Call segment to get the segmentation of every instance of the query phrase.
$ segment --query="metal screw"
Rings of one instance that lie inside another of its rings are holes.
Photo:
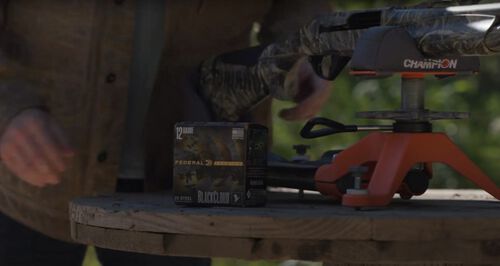
[[[352,189],[348,189],[347,192],[349,194],[366,194],[367,190],[362,188],[362,176],[368,172],[369,168],[365,166],[356,166],[350,168],[350,172],[351,174],[354,178],[354,188]]]
[[[301,144],[299,145],[294,145],[293,148],[296,152],[296,156],[295,156],[290,160],[294,162],[301,161],[307,161],[309,160],[309,156],[306,154],[308,149],[311,147],[309,145],[305,145]]]
[[[354,187],[356,189],[361,189],[362,180],[362,176],[366,173],[368,172],[368,167],[364,166],[355,166],[357,167],[352,167],[350,168],[350,172],[354,177],[355,178]]]

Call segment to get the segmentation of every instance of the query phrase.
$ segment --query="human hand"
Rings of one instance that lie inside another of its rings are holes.
[[[279,114],[281,118],[292,121],[309,119],[315,116],[321,109],[326,102],[327,102],[331,92],[332,83],[330,81],[322,79],[316,74],[311,65],[307,60],[301,60],[296,65],[289,75],[295,75],[297,79],[296,84],[298,87],[298,94],[294,100],[298,104],[291,108],[281,110]]]
[[[21,179],[30,184],[39,187],[43,187],[47,185],[54,185],[60,182],[61,175],[67,167],[68,159],[72,158],[75,153],[72,147],[68,143],[66,136],[61,129],[49,114],[41,110],[35,109],[28,109],[19,114],[11,120],[4,133],[0,138],[0,157],[6,167],[13,173]]]

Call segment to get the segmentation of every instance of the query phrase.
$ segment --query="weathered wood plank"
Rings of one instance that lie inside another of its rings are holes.
[[[464,240],[500,240],[500,202],[490,200],[485,194],[477,191],[449,191],[443,194],[431,191],[437,198],[457,198],[464,199],[473,198],[473,200],[417,200],[407,201],[397,200],[387,208],[359,211],[344,207],[314,195],[307,195],[308,200],[300,201],[294,195],[284,194],[273,195],[268,205],[264,208],[197,208],[174,206],[170,195],[123,195],[78,199],[70,204],[71,220],[80,224],[100,227],[134,231],[207,236],[257,238],[328,240],[364,240],[397,241]]]
[[[497,265],[500,261],[500,240],[494,241],[484,241],[474,240],[466,241],[452,240],[430,241],[399,241],[329,240],[254,238],[219,237],[200,236],[146,232],[140,232],[96,227],[73,223],[73,237],[77,242],[114,249],[161,255],[168,255],[202,257],[227,257],[253,260],[258,259],[279,260],[286,259],[298,259],[314,261],[328,261],[329,265],[342,264],[347,265],[362,264],[371,265],[371,263],[396,265],[409,262],[416,265]]]

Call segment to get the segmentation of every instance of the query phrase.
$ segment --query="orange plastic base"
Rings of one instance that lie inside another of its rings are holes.
[[[323,194],[335,198],[342,199],[342,204],[347,206],[358,207],[384,206],[390,203],[395,193],[399,190],[404,179],[409,170],[417,163],[442,163],[449,166],[498,199],[500,199],[500,190],[495,183],[462,152],[445,134],[439,133],[372,133],[357,143],[337,155],[331,164],[320,167],[316,173],[315,177],[317,189]],[[369,165],[372,173],[368,173],[369,182],[366,195],[340,194],[334,182],[347,174],[352,166]]]

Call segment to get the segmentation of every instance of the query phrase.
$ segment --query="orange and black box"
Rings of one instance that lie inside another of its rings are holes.
[[[175,125],[173,185],[174,200],[176,204],[202,206],[263,206],[266,201],[266,190],[267,144],[268,132],[266,127],[257,124],[245,123],[210,122],[180,122]]]

